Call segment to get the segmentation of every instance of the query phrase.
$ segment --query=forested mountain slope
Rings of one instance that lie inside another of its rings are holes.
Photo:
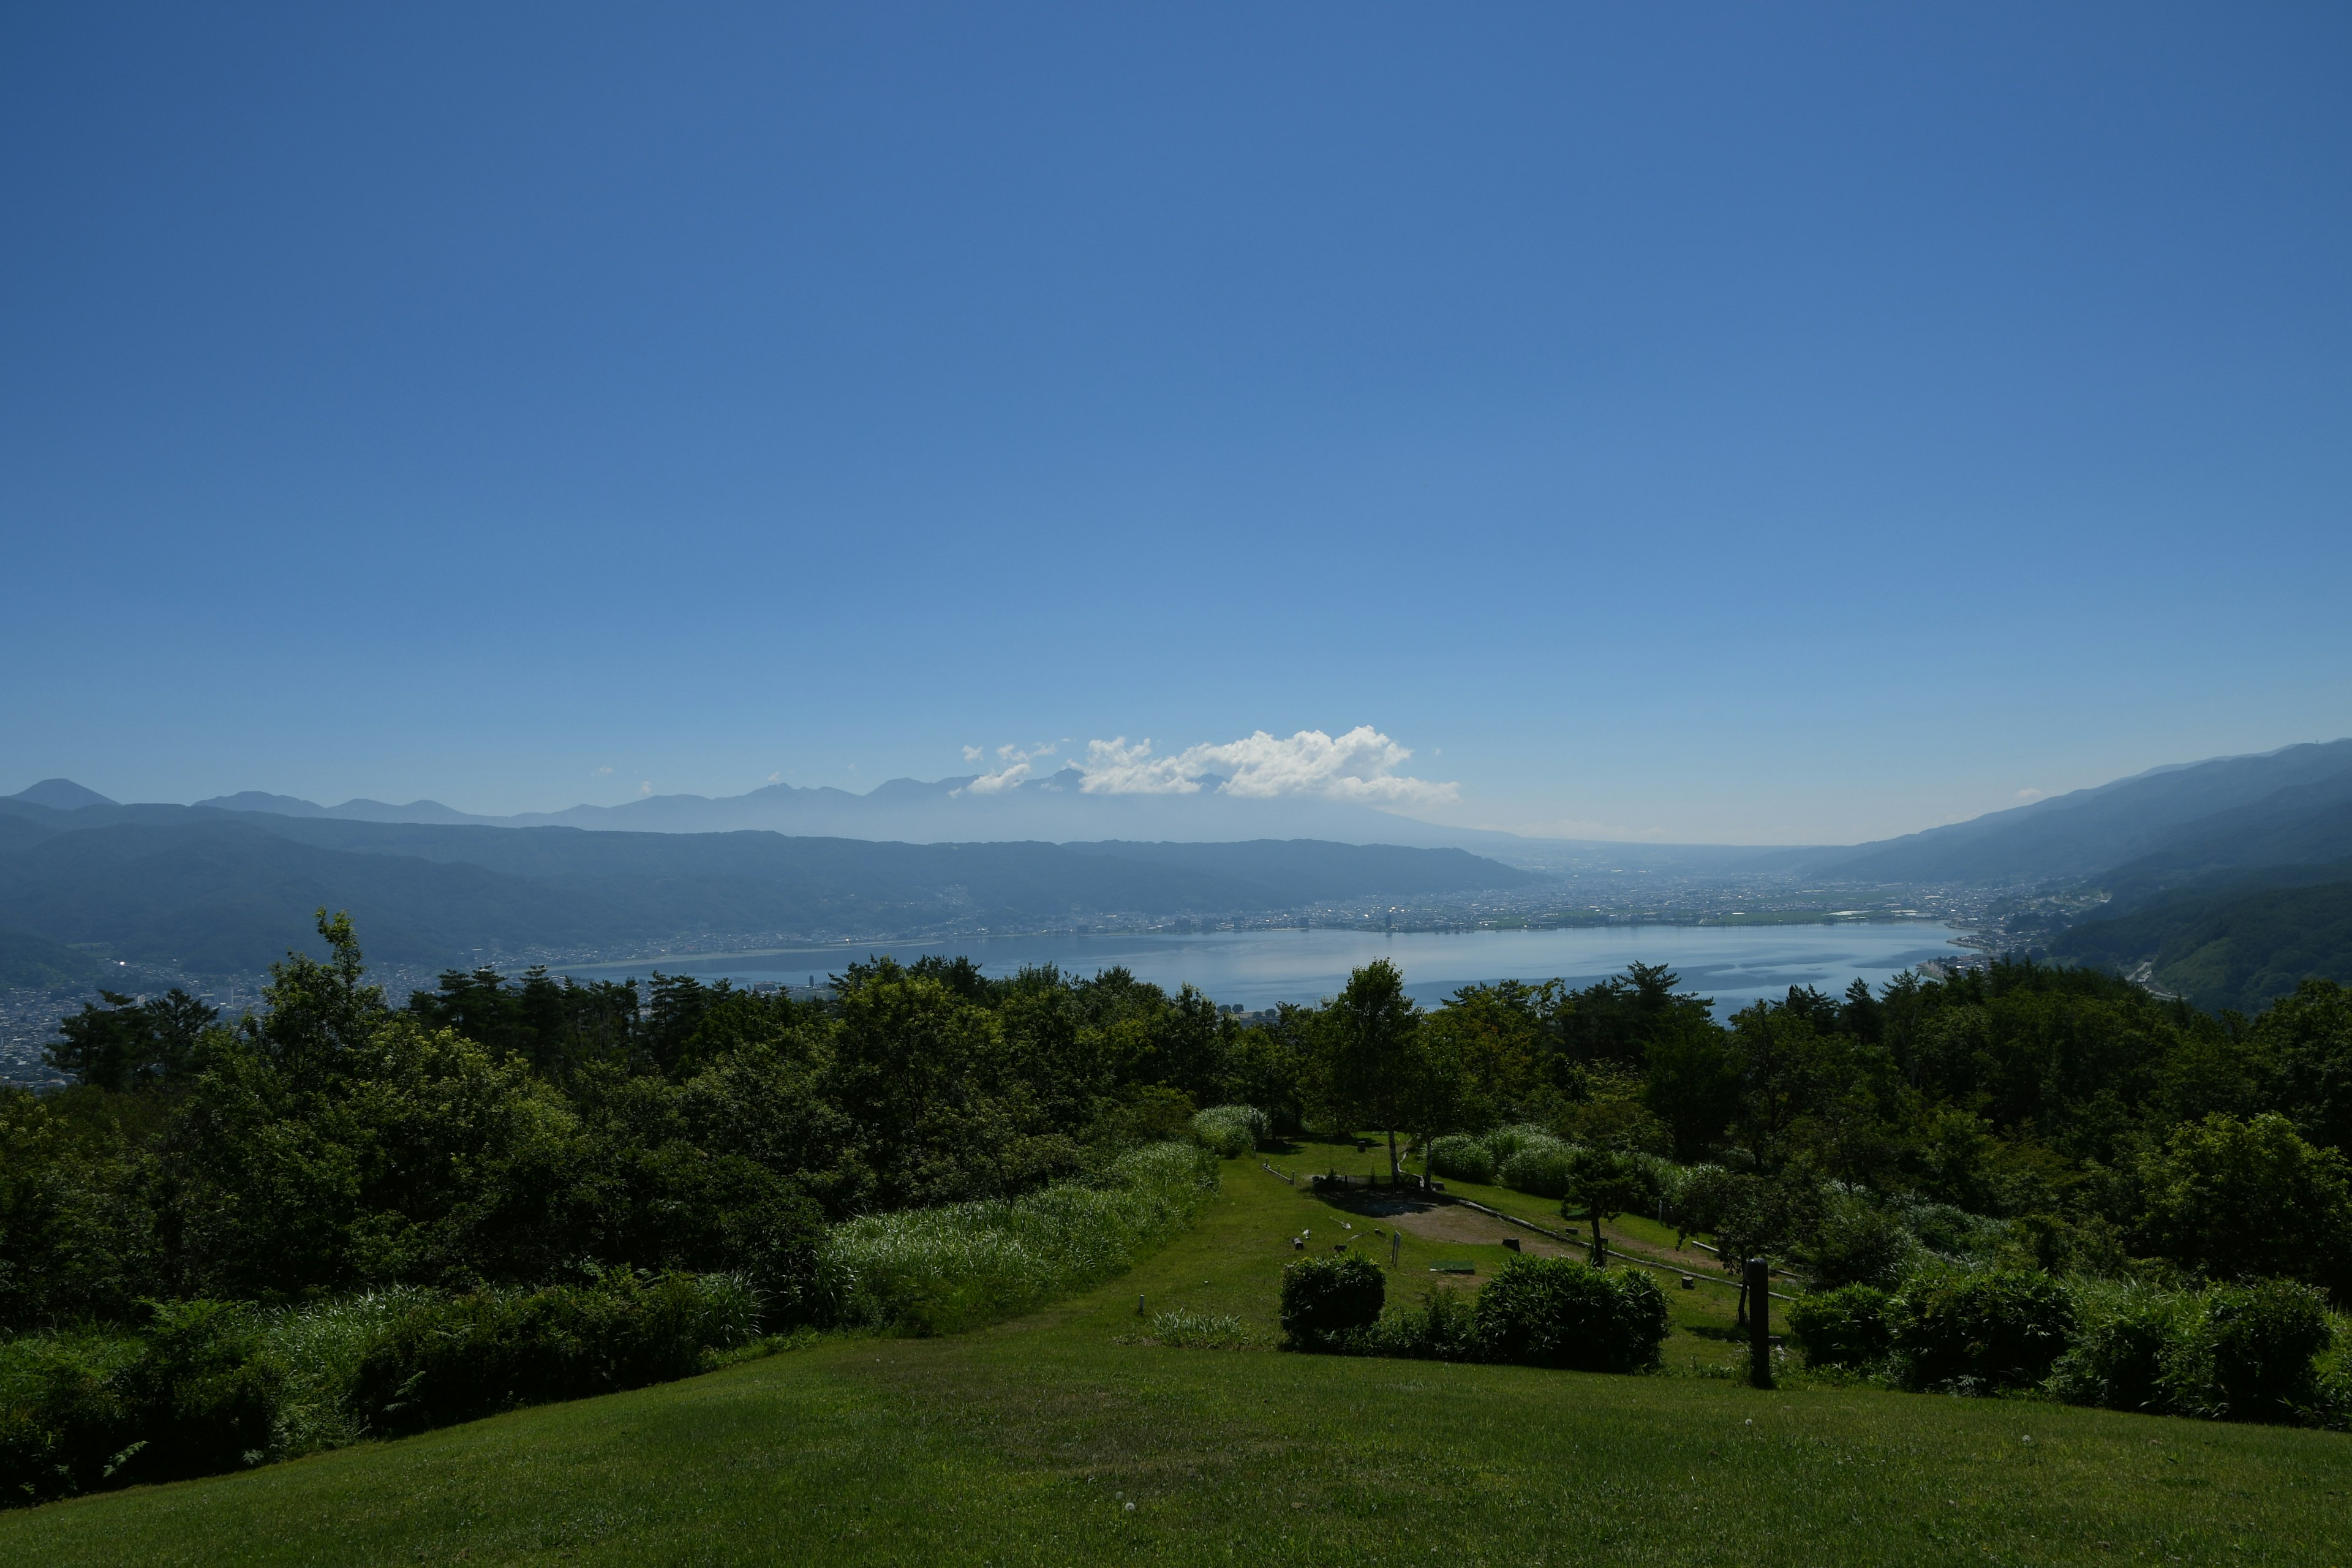
[[[2352,799],[2352,739],[2297,746],[2259,756],[2219,759],[2147,773],[1920,833],[1807,857],[1803,865],[1813,873],[1862,881],[1943,883],[2045,881],[2093,878],[2143,857],[2158,855],[2183,838],[2200,838],[2242,823],[2295,820]]]

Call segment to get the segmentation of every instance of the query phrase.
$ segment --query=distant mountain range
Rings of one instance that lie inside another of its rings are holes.
[[[184,806],[90,805],[62,811],[18,798],[0,801],[0,927],[113,957],[210,973],[250,973],[309,941],[313,910],[350,909],[373,957],[402,964],[467,963],[485,952],[657,946],[719,933],[877,937],[943,925],[1029,927],[1105,919],[1265,913],[1337,900],[1434,896],[1527,886],[1538,877],[1457,849],[1316,842],[916,845],[751,832],[685,834],[377,823]],[[25,958],[57,967],[46,948]]]
[[[1800,848],[1571,843],[1441,826],[1340,800],[1240,798],[1213,788],[1177,795],[1086,794],[1075,769],[988,794],[971,778],[891,781],[866,794],[777,784],[730,798],[679,795],[503,817],[474,816],[433,802],[320,804],[257,791],[178,805],[121,805],[61,777],[0,801],[0,924],[141,956],[248,970],[287,944],[287,910],[326,903],[371,908],[378,950],[410,963],[454,951],[665,941],[703,931],[901,930],[950,921],[1034,924],[1111,911],[1145,915],[1266,910],[1376,894],[1419,897],[1520,885],[1528,871],[1670,871],[1685,879],[1764,873],[1828,886],[2048,888],[2105,892],[2099,916],[2057,936],[2053,952],[2100,964],[2149,965],[2156,983],[2211,1005],[2252,1005],[2307,973],[2352,981],[2352,939],[2327,900],[2352,897],[2352,739],[2164,768],[1921,833],[1848,847]]]
[[[893,779],[862,795],[835,788],[772,784],[738,796],[656,795],[617,805],[578,805],[560,811],[495,816],[470,815],[429,800],[398,805],[362,798],[329,807],[294,797],[255,792],[210,798],[196,805],[227,811],[377,823],[571,827],[594,831],[699,833],[762,830],[797,837],[838,837],[915,843],[1133,840],[1228,842],[1271,838],[1315,838],[1332,842],[1494,850],[1524,847],[1530,842],[1512,834],[1442,826],[1344,800],[1239,797],[1211,787],[1189,794],[1087,794],[1077,769],[986,792],[973,790],[978,774],[934,780]],[[78,787],[59,779],[36,788]]]

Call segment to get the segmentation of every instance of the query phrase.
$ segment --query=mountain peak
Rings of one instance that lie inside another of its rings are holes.
[[[60,811],[72,811],[93,805],[112,805],[118,804],[108,797],[63,777],[53,777],[39,782],[8,798]]]

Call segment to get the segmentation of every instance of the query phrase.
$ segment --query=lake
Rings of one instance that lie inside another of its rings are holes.
[[[1545,931],[1390,934],[1341,930],[1014,936],[904,942],[837,944],[572,966],[558,971],[584,980],[645,977],[654,971],[751,984],[809,984],[868,954],[887,953],[906,963],[931,953],[968,956],[992,976],[1047,962],[1081,977],[1118,964],[1171,991],[1189,981],[1217,1002],[1256,1011],[1282,1001],[1311,1005],[1340,989],[1350,970],[1384,956],[1401,967],[1412,995],[1431,1005],[1463,985],[1507,978],[1535,981],[1560,977],[1578,986],[1606,977],[1635,961],[1672,965],[1687,988],[1717,999],[1719,1017],[1760,997],[1782,995],[1793,984],[1840,993],[1857,976],[1874,985],[1926,960],[1958,957],[1957,929],[1933,922],[1840,923],[1752,927],[1622,926]]]

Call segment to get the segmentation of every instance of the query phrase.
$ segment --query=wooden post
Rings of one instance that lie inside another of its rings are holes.
[[[1769,1335],[1769,1268],[1766,1259],[1752,1258],[1745,1260],[1745,1283],[1748,1304],[1748,1325],[1750,1343],[1750,1383],[1753,1387],[1767,1389],[1773,1387]]]

